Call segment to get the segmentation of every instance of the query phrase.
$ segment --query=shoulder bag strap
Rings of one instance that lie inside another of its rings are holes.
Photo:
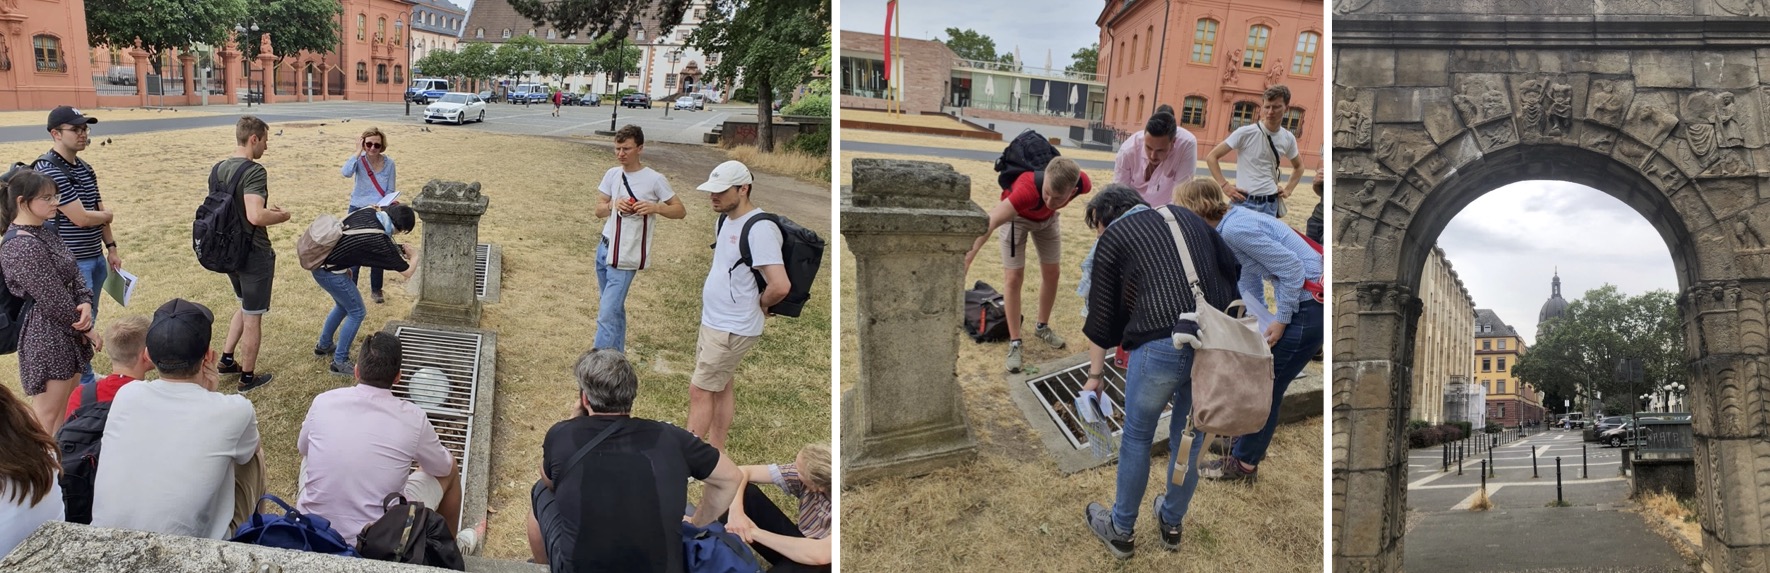
[[[631,188],[630,184],[626,175],[624,171],[621,175],[622,182],[625,189],[628,193],[630,198],[634,200],[638,200],[637,199],[636,195]]]
[[[562,478],[592,451],[597,446],[607,438],[625,422],[628,418],[618,418],[584,446],[578,450],[562,469],[558,478]]]
[[[369,164],[365,156],[359,155],[360,168],[367,174],[379,195],[384,197],[386,193],[375,176],[374,170]]]
[[[1281,183],[1282,172],[1280,168],[1280,162],[1282,159],[1276,147],[1271,134],[1266,132],[1262,124],[1259,128],[1269,145],[1269,149],[1274,159],[1274,181],[1275,185]]]
[[[81,400],[81,406],[98,403],[98,381],[91,383],[82,385]]]
[[[1198,272],[1193,261],[1188,244],[1184,238],[1182,229],[1172,211],[1173,206],[1166,206],[1162,208],[1157,208],[1166,222],[1172,235],[1186,275],[1185,279],[1188,283],[1195,298],[1195,306],[1209,306],[1201,287],[1201,276]]]

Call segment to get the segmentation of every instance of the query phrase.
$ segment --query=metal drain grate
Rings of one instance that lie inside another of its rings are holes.
[[[476,245],[475,252],[474,273],[475,279],[476,297],[483,299],[487,293],[488,274],[491,245],[482,243]]]
[[[1027,380],[1027,384],[1052,420],[1075,449],[1089,448],[1088,440],[1074,403],[1086,381],[1089,364],[1085,363],[1058,371],[1051,374]],[[1113,365],[1109,359],[1106,372],[1103,390],[1106,397],[1113,403],[1115,414],[1107,423],[1114,436],[1121,435],[1122,429],[1125,381],[1125,371]],[[1161,418],[1168,418],[1172,413],[1171,405],[1165,408]]]
[[[457,456],[462,475],[467,475],[468,445],[471,439],[482,339],[481,335],[402,326],[396,328],[395,334],[402,342],[402,377],[392,390],[395,395],[416,405],[425,412],[435,428],[444,446]]]

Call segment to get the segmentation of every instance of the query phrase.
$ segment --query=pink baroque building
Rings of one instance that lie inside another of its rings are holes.
[[[1172,105],[1181,124],[1198,139],[1201,157],[1237,128],[1256,121],[1263,90],[1278,83],[1291,88],[1291,108],[1281,123],[1297,136],[1307,166],[1319,166],[1330,114],[1324,103],[1325,42],[1324,9],[1322,0],[1106,0],[1096,23],[1100,29],[1098,75],[1106,86],[1106,124],[1125,132],[1137,132],[1160,104]]]
[[[83,0],[65,0],[54,2],[8,0],[0,3],[0,109],[48,109],[58,105],[93,106],[99,102],[91,83],[91,49],[88,44]]]

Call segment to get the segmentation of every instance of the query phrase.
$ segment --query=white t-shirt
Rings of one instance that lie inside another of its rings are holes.
[[[95,480],[92,525],[216,539],[226,538],[234,510],[235,466],[248,462],[260,446],[260,437],[252,404],[243,396],[214,393],[195,384],[155,380],[124,385],[114,398],[102,440],[104,449]]]
[[[662,204],[676,196],[664,175],[648,167],[642,167],[638,172],[626,173],[627,184],[631,187],[634,197],[641,201]],[[622,181],[623,168],[618,165],[607,170],[597,189],[617,203],[630,197]],[[601,232],[604,238],[613,238],[617,213],[611,213]]]
[[[35,506],[28,505],[28,498],[22,503],[16,502],[12,482],[0,482],[0,556],[5,556],[46,522],[64,520],[64,512],[63,493],[58,483],[58,476],[49,483],[49,490]]]
[[[737,263],[741,257],[739,238],[745,223],[764,211],[756,207],[741,217],[725,221],[717,233],[712,266],[703,288],[702,325],[712,329],[742,336],[760,336],[763,331],[765,316],[760,305],[760,291],[750,268]],[[780,228],[768,222],[759,222],[751,229],[749,240],[753,266],[758,267],[784,264],[781,253],[783,240]]]
[[[1266,195],[1278,193],[1277,167],[1298,156],[1298,143],[1293,134],[1281,127],[1275,133],[1271,133],[1271,146],[1267,141],[1267,133],[1258,121],[1237,129],[1224,141],[1237,152],[1235,186],[1250,196]],[[1273,156],[1273,146],[1283,156],[1283,163]]]

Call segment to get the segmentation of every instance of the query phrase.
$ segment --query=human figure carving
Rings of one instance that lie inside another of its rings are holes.
[[[1539,133],[1543,132],[1543,124],[1545,116],[1542,101],[1544,96],[1543,92],[1545,81],[1538,79],[1524,81],[1520,88],[1520,110],[1524,126]]]
[[[1352,149],[1368,147],[1371,141],[1371,125],[1369,117],[1361,112],[1357,107],[1356,102],[1343,100],[1337,105],[1338,109],[1334,126],[1334,147]]]
[[[1735,95],[1728,92],[1722,92],[1719,97],[1718,117],[1719,121],[1720,147],[1741,147],[1745,145],[1740,124],[1735,106]]]
[[[1505,115],[1510,111],[1506,97],[1496,82],[1485,84],[1486,90],[1483,95],[1482,106],[1483,120]]]
[[[1563,83],[1551,83],[1549,87],[1548,125],[1547,136],[1559,136],[1571,131],[1572,121],[1571,115],[1572,105],[1572,89],[1570,85]]]
[[[1736,239],[1740,244],[1740,249],[1760,249],[1764,248],[1764,242],[1762,237],[1750,224],[1746,216],[1742,215],[1736,218],[1734,226],[1734,234]]]
[[[1591,97],[1591,111],[1588,115],[1594,120],[1611,125],[1619,124],[1623,108],[1622,98],[1615,92],[1615,83],[1607,80],[1598,80],[1593,83],[1597,90]]]

